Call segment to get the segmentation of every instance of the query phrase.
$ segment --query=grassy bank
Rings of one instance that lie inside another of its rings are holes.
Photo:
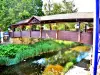
[[[75,46],[80,44],[78,43],[66,41],[62,41],[54,40],[46,39],[48,40],[41,40],[41,41],[34,44],[29,45],[17,44],[2,45],[0,45],[0,65],[13,65],[19,63],[19,62],[24,60],[25,59],[40,55],[40,54],[48,52],[58,51],[63,49],[68,48],[74,47]]]

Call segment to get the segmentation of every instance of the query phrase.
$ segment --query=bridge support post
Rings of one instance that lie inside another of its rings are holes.
[[[43,28],[41,23],[40,28],[40,38],[42,38],[42,34]]]
[[[31,23],[30,28],[30,37],[31,37],[32,25]]]
[[[78,42],[81,42],[81,34],[82,33],[78,32]]]
[[[56,39],[58,39],[58,32],[60,31],[56,30]]]
[[[50,28],[51,31],[52,29],[51,24],[49,24]]]
[[[82,23],[78,22],[79,27],[78,32],[78,42],[81,42],[81,37],[80,26],[80,24]]]
[[[12,27],[13,36],[14,38],[14,33],[15,29],[16,28]]]
[[[22,38],[22,34],[23,26],[21,26],[20,35],[21,39]]]
[[[65,32],[67,29],[66,24],[65,26]]]

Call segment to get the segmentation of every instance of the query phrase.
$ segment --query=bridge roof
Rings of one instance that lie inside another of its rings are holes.
[[[39,24],[50,23],[65,22],[93,22],[93,13],[91,12],[78,12],[76,13],[72,13],[64,14],[60,14],[45,16],[34,16],[28,19],[24,20],[21,21],[15,24],[10,25],[12,26],[16,26],[23,25],[35,24]]]

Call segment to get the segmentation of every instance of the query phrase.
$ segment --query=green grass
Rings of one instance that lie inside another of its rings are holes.
[[[0,45],[0,64],[3,65],[11,65],[19,63],[19,62],[24,60],[25,59],[30,58],[35,56],[39,56],[37,55],[44,53],[57,51],[62,50],[66,48],[68,48],[78,45],[78,43],[73,42],[69,42],[69,40],[67,44],[67,41],[63,41],[53,40],[48,39],[46,40],[41,40],[41,41],[34,44],[29,45],[17,44],[2,45]]]

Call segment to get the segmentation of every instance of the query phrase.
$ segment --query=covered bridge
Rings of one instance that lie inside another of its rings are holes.
[[[92,44],[93,40],[93,32],[80,32],[80,30],[76,31],[66,31],[62,30],[64,31],[58,30],[52,30],[51,25],[51,23],[55,23],[68,22],[77,22],[79,24],[79,28],[80,28],[80,24],[83,22],[93,22],[93,13],[89,12],[85,13],[83,12],[79,12],[77,13],[61,14],[54,15],[44,16],[34,16],[30,18],[19,22],[15,24],[13,24],[10,26],[13,32],[10,33],[10,35],[12,38],[21,37],[26,37],[41,38],[51,38],[61,40],[67,40],[72,41],[79,42],[87,44]],[[23,28],[23,27],[28,26],[32,27],[34,25],[40,25],[41,29],[40,27],[40,31],[32,30],[28,31],[24,31]],[[43,24],[49,24],[50,28],[50,30],[43,30]],[[21,27],[23,29],[20,31],[15,31],[15,30],[17,27]]]

